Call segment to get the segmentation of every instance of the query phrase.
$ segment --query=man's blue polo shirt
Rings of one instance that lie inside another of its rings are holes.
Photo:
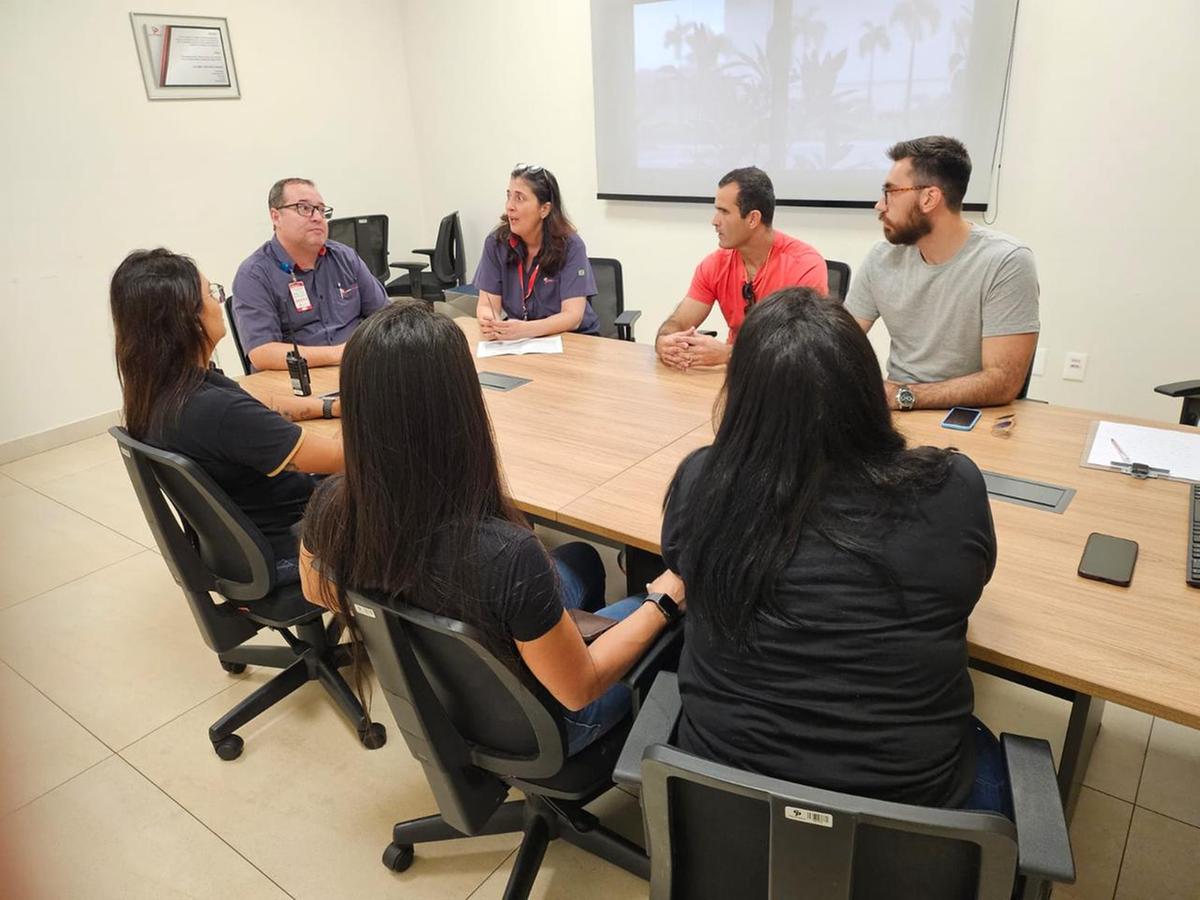
[[[273,237],[241,264],[234,279],[232,310],[245,353],[264,344],[291,340],[283,321],[288,323],[297,343],[306,346],[342,344],[346,341],[363,318],[386,305],[388,301],[382,285],[370,272],[355,250],[336,241],[328,241],[311,269],[299,269],[277,239]],[[299,313],[294,304],[288,286],[295,279],[303,281],[312,309]]]

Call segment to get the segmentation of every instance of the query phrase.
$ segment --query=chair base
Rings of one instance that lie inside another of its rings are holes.
[[[523,838],[503,896],[507,900],[525,900],[529,895],[550,841],[560,838],[647,881],[650,876],[649,859],[642,848],[604,826],[580,804],[529,795],[525,800],[506,802],[499,807],[477,835],[489,835],[521,832]],[[405,871],[413,861],[413,845],[462,838],[467,836],[452,827],[438,814],[395,824],[393,831],[393,841],[383,854],[383,864],[394,871]]]
[[[222,665],[229,672],[241,672],[247,664],[283,669],[280,673],[245,698],[209,728],[209,738],[221,759],[232,760],[240,756],[243,743],[235,731],[310,681],[318,680],[356,730],[361,743],[368,749],[375,749],[386,744],[386,730],[382,724],[370,721],[350,686],[338,670],[352,663],[353,645],[336,643],[342,631],[336,620],[327,629],[320,616],[297,625],[295,635],[287,628],[275,628],[288,642],[289,647],[241,647],[218,654]]]

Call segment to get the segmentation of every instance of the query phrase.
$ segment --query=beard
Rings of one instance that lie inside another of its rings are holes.
[[[932,231],[932,222],[929,217],[922,212],[915,206],[905,222],[899,225],[889,227],[885,221],[884,226],[884,236],[892,245],[912,245]]]

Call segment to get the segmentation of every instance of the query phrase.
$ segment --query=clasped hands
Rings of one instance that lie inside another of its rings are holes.
[[[682,370],[697,366],[715,366],[728,362],[729,354],[729,345],[713,337],[697,333],[696,328],[692,327],[683,331],[659,336],[656,341],[656,352],[660,360],[668,366]]]
[[[511,318],[500,321],[490,318],[480,318],[479,322],[482,339],[489,341],[510,341],[531,338],[536,336],[533,330],[533,323],[524,320]]]

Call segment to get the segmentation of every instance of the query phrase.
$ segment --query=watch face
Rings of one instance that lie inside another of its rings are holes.
[[[897,393],[897,403],[903,409],[911,408],[915,401],[915,396],[908,386],[902,386]]]

